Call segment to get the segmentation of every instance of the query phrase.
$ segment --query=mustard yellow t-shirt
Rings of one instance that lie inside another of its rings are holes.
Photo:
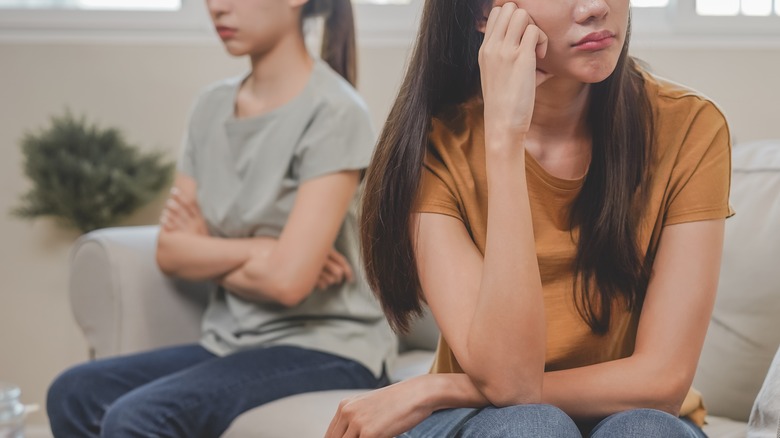
[[[731,167],[731,147],[728,127],[723,115],[711,101],[690,90],[646,74],[646,89],[655,111],[655,142],[648,201],[639,228],[640,247],[647,255],[656,253],[663,226],[687,222],[726,218],[733,214],[729,206]],[[628,357],[633,353],[639,315],[616,306],[608,333],[602,336],[594,335],[577,311],[572,297],[573,277],[572,263],[577,249],[572,237],[569,219],[570,205],[579,193],[585,179],[567,180],[550,175],[530,154],[526,154],[526,170],[536,247],[543,288],[547,328],[546,371],[552,371],[585,366]],[[479,251],[484,254],[487,230],[487,187],[484,142],[483,106],[479,99],[474,99],[433,118],[429,151],[426,157],[416,211],[449,215],[463,221]],[[432,373],[463,372],[444,338],[439,343]],[[700,395],[692,390],[687,397],[681,414],[703,425],[704,411]]]

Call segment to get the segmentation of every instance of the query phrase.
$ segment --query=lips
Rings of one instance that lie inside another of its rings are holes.
[[[590,51],[600,50],[608,47],[615,42],[615,35],[613,32],[606,30],[596,32],[592,32],[584,37],[576,43],[572,45],[575,49]]]
[[[225,26],[217,26],[216,29],[217,32],[222,39],[227,39],[231,38],[236,34],[237,30],[237,29]]]

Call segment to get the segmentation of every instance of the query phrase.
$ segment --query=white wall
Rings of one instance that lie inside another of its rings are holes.
[[[190,101],[200,88],[219,78],[241,72],[245,66],[243,62],[229,59],[216,44],[149,45],[117,44],[0,43],[0,278],[4,287],[0,292],[0,379],[20,384],[26,402],[43,403],[47,386],[59,371],[86,358],[86,347],[71,316],[67,296],[67,252],[75,234],[61,231],[48,221],[23,222],[6,214],[29,185],[22,173],[18,143],[24,131],[36,129],[46,123],[49,115],[59,113],[67,106],[106,126],[117,126],[124,131],[128,139],[147,148],[160,148],[175,156]],[[635,52],[655,67],[656,72],[694,87],[716,100],[730,119],[734,136],[740,141],[780,136],[778,104],[780,100],[780,47],[759,49],[742,48],[666,49],[644,47]],[[361,90],[372,110],[375,122],[381,123],[394,96],[405,61],[406,47],[372,47],[361,49]],[[126,222],[140,224],[154,222],[161,206],[159,201]],[[46,422],[43,413],[31,418],[32,423]]]

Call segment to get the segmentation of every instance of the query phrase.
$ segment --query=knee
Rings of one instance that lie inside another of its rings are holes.
[[[149,430],[140,430],[139,428],[150,426],[151,420],[148,416],[137,403],[130,402],[124,398],[120,398],[107,410],[102,420],[100,428],[102,437],[117,437],[148,436]]]
[[[99,416],[99,412],[92,412],[99,408],[98,403],[93,403],[94,392],[91,388],[95,385],[96,378],[94,370],[87,363],[67,370],[57,377],[50,386],[47,393],[46,406],[47,413],[53,430],[69,430],[68,424],[88,422],[90,417]]]
[[[100,426],[100,437],[117,438],[160,436],[170,437],[175,436],[190,436],[183,424],[173,414],[177,405],[173,400],[166,401],[159,398],[155,394],[140,388],[125,395],[116,400],[108,409],[103,417]]]
[[[677,417],[662,411],[650,409],[636,409],[615,414],[602,421],[593,431],[591,437],[600,438],[624,437],[629,436],[639,438],[665,437],[672,438],[688,438],[692,436],[689,428]]]
[[[573,420],[565,413],[555,406],[538,404],[536,405],[522,405],[503,408],[487,408],[474,417],[469,423],[475,422],[472,426],[478,428],[473,435],[482,437],[547,438],[580,437],[579,431]]]

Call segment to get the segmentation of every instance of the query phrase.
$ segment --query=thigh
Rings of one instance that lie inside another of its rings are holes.
[[[74,392],[86,398],[95,398],[108,405],[122,395],[132,390],[162,377],[203,362],[216,357],[199,345],[187,345],[156,350],[148,352],[93,361],[76,366],[66,371],[57,378],[50,389],[50,396],[55,396],[60,392],[65,393]]]
[[[206,362],[154,381],[123,396],[111,409],[103,426],[105,436],[149,436],[216,437],[222,434],[236,417],[253,408],[287,396],[308,392],[336,389],[357,389],[376,388],[381,382],[367,368],[357,362],[329,354],[295,347],[280,346],[247,350]]]
[[[618,413],[606,418],[596,426],[590,434],[590,438],[617,438],[621,437],[652,438],[658,437],[677,438],[707,438],[700,428],[689,421],[684,420],[665,412],[649,409],[638,409]]]

